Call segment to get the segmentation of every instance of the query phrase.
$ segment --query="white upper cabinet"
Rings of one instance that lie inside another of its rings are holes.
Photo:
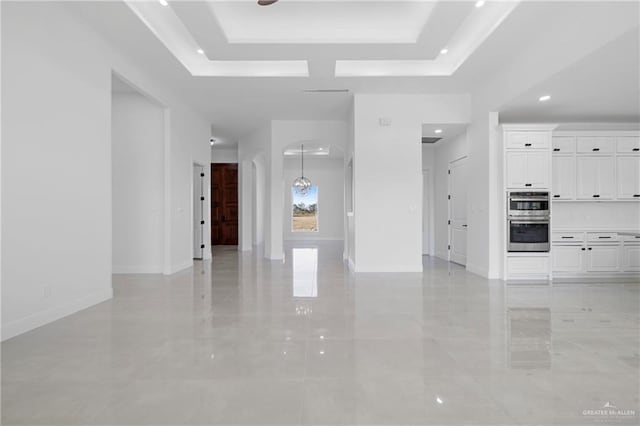
[[[628,136],[618,137],[616,143],[617,141],[617,150],[618,154],[640,154],[640,137]]]
[[[507,131],[505,134],[505,147],[508,149],[547,149],[550,145],[550,133],[547,131]]]
[[[510,189],[524,189],[528,188],[537,189],[544,189],[549,188],[549,154],[545,151],[540,152],[530,151],[510,151],[506,153],[507,165],[507,187]]]
[[[557,200],[568,200],[575,199],[576,193],[576,181],[575,158],[574,156],[553,156],[552,161],[552,199]]]
[[[615,152],[615,138],[608,136],[578,136],[576,141],[577,151],[579,153],[585,154],[590,153],[594,154],[609,153]]]
[[[640,199],[640,156],[619,156],[617,159],[617,195],[618,199]]]
[[[576,147],[576,138],[571,136],[555,136],[552,138],[552,142],[553,150],[554,154],[558,153],[561,154],[570,154],[575,153]]]
[[[615,194],[615,170],[614,157],[610,156],[578,156],[576,161],[577,167],[577,198],[581,200],[610,200],[614,198]]]

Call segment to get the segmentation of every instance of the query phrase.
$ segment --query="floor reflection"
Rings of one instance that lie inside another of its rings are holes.
[[[318,296],[318,248],[293,248],[292,253],[293,281],[293,297],[314,298]]]
[[[510,368],[519,369],[549,369],[551,366],[551,314],[549,308],[508,308],[508,364]]]

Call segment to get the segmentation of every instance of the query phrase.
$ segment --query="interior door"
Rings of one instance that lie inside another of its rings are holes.
[[[462,265],[466,265],[467,250],[467,175],[466,156],[451,163],[449,169],[449,227],[450,233],[449,256],[451,261]]]
[[[226,163],[224,164],[211,164],[211,237],[212,245],[238,245],[238,165],[234,163]]]

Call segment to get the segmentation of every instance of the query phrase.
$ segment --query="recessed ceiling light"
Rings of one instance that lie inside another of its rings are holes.
[[[204,55],[204,50],[202,49],[197,49],[197,53],[198,53],[202,55]]]
[[[485,3],[485,1],[481,0],[480,0],[475,3],[475,7],[478,8],[482,7]]]
[[[163,6],[168,6],[168,4],[169,4],[167,0],[159,0],[159,3]]]
[[[544,95],[539,98],[539,101],[544,102],[544,101],[548,101],[551,97],[550,95]]]
[[[446,54],[448,53],[448,49],[445,48],[441,50],[440,53],[442,54]]]
[[[436,129],[434,132],[434,133],[439,134],[443,132],[443,130],[441,129]]]

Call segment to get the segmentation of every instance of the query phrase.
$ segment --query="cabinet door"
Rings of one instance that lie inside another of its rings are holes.
[[[587,136],[582,137],[577,137],[576,147],[578,153],[613,153],[615,149],[615,140],[613,137]]]
[[[598,157],[577,157],[576,161],[577,175],[577,189],[576,194],[578,199],[587,199],[592,200],[594,195],[597,195],[598,189]]]
[[[507,153],[507,188],[525,188],[527,157],[527,152],[515,152],[511,151]]]
[[[615,164],[614,157],[608,156],[603,157],[598,157],[598,190],[597,194],[600,195],[600,199],[615,199],[616,187]]]
[[[617,137],[617,152],[620,154],[640,154],[640,137]]]
[[[510,149],[544,149],[549,147],[550,137],[550,133],[546,131],[511,131],[505,133],[505,146]]]
[[[549,158],[550,157],[548,152],[526,152],[526,166],[525,187],[540,188],[549,188],[549,174],[550,169]]]
[[[593,200],[602,199],[612,199],[614,196],[615,184],[614,161],[612,156],[577,156],[577,199]]]
[[[552,140],[553,148],[553,153],[574,153],[576,148],[575,137],[569,136],[554,136]]]
[[[622,268],[624,272],[640,272],[640,245],[624,245],[622,251],[622,258],[623,256],[622,264]]]
[[[585,248],[579,245],[554,245],[552,248],[552,268],[553,272],[573,272],[577,273],[583,271],[583,263]]]
[[[640,157],[636,156],[617,157],[617,195],[618,199],[636,199],[640,200]]]
[[[587,271],[592,272],[616,272],[620,270],[620,249],[618,245],[595,245],[589,247],[586,252],[587,254]]]
[[[552,161],[552,198],[557,199],[566,200],[575,198],[575,185],[576,181],[575,162],[575,158],[572,156],[553,156]]]

